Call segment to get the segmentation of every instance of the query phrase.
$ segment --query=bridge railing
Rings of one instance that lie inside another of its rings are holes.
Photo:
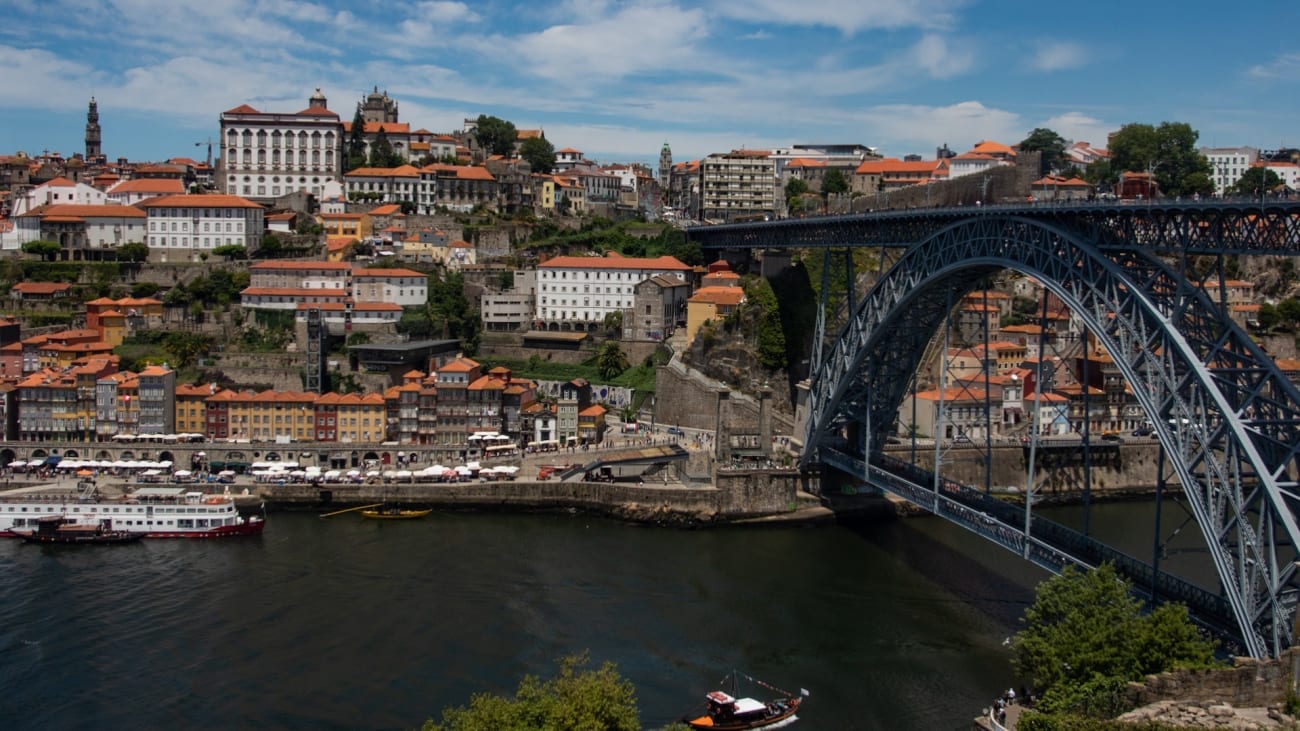
[[[975,488],[939,476],[937,486],[934,473],[903,460],[885,455],[876,455],[869,466],[860,459],[837,449],[823,447],[821,453],[823,461],[850,474],[864,476],[870,485],[889,492],[1002,546],[1055,573],[1059,573],[1068,565],[1090,569],[1108,562],[1132,581],[1136,592],[1146,595],[1154,585],[1157,598],[1183,602],[1195,613],[1197,619],[1218,632],[1234,634],[1238,631],[1230,605],[1225,598],[1166,572],[1158,572],[1149,564],[1070,528],[1036,515],[1032,516],[1029,536],[1023,531],[1024,509],[986,494]]]

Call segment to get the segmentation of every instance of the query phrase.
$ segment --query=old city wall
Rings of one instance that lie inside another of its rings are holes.
[[[719,392],[728,389],[720,383],[707,378],[698,372],[675,363],[657,369],[656,401],[654,410],[656,423],[695,429],[715,430],[717,424]],[[730,391],[727,424],[729,431],[740,433],[753,433],[759,427],[759,404],[756,398]],[[773,432],[779,435],[790,435],[793,427],[791,418],[774,410],[772,414]]]

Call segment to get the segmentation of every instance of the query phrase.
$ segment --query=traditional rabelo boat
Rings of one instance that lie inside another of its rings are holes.
[[[96,524],[83,524],[61,515],[38,517],[34,531],[12,531],[28,543],[85,545],[92,544],[118,544],[138,542],[144,537],[143,533],[121,530],[112,530],[112,519],[105,519]]]
[[[706,707],[703,715],[683,718],[683,722],[692,729],[707,729],[715,731],[740,731],[771,727],[796,720],[795,715],[808,692],[804,690],[798,695],[784,691],[752,678],[745,676],[749,680],[780,695],[774,699],[765,702],[749,697],[737,697],[738,672],[730,676],[732,688],[730,693],[720,690],[712,691],[706,695]]]
[[[362,516],[369,519],[390,520],[419,519],[433,513],[432,509],[404,509],[394,505],[385,505],[370,509],[364,509],[360,511]]]

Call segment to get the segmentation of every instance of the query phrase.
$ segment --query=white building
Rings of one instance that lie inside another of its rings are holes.
[[[84,205],[102,205],[108,202],[104,192],[87,184],[74,182],[62,177],[58,177],[31,189],[15,200],[12,215],[17,216],[43,205],[79,204]]]
[[[320,198],[325,183],[338,178],[342,170],[343,126],[338,115],[327,108],[325,96],[317,89],[306,109],[293,114],[262,112],[246,104],[220,114],[222,151],[217,182],[223,192],[265,202],[284,195],[304,190]]]
[[[201,254],[222,246],[243,245],[250,251],[256,251],[265,232],[264,207],[241,197],[232,195],[175,195],[150,199],[140,205],[148,214],[148,233],[146,242],[150,249],[162,252],[164,256],[180,255],[189,261],[199,261]]]
[[[74,260],[98,258],[95,253],[113,251],[121,244],[146,241],[146,213],[137,207],[103,204],[96,205],[78,204],[41,205],[14,218],[15,234],[4,238],[5,248],[20,248],[23,243],[40,240],[58,242],[64,251],[64,258]]]
[[[1200,154],[1206,157],[1210,164],[1216,195],[1223,195],[1226,189],[1236,184],[1245,173],[1259,158],[1259,149],[1248,147],[1216,148],[1203,147],[1199,149]]]
[[[394,168],[378,168],[364,167],[349,171],[344,177],[345,196],[350,200],[357,194],[377,197],[377,201],[383,203],[416,202],[420,194],[421,178],[421,170],[410,165],[402,165]]]
[[[370,302],[378,302],[396,304],[402,307],[424,305],[428,303],[428,280],[426,274],[408,269],[398,268],[377,268],[375,269],[353,269],[352,274],[352,296],[357,303]]]
[[[1300,183],[1300,167],[1295,163],[1287,161],[1288,162],[1275,162],[1259,163],[1266,166],[1266,169],[1276,174],[1280,179],[1283,184],[1293,191],[1297,190]]]
[[[686,281],[691,267],[670,256],[662,256],[654,259],[624,257],[614,253],[603,257],[561,256],[547,260],[538,266],[536,329],[590,331],[601,326],[607,313],[625,311],[633,305],[634,290],[637,284],[656,275],[662,275]]]
[[[134,205],[151,198],[168,195],[180,195],[186,192],[182,180],[175,178],[143,178],[120,181],[108,189],[106,195],[108,202],[123,205]]]
[[[345,262],[279,260],[258,262],[249,266],[250,287],[273,288],[329,289],[346,291],[350,288],[352,264]]]

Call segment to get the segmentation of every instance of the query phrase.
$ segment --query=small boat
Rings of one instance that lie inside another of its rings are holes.
[[[112,530],[112,519],[105,519],[96,524],[80,524],[60,514],[38,518],[35,530],[15,533],[25,541],[31,543],[54,544],[118,544],[138,542],[144,537],[143,533],[121,530]]]
[[[799,695],[792,694],[746,676],[751,681],[778,694],[774,700],[762,701],[749,697],[737,697],[736,687],[739,673],[733,673],[730,677],[732,681],[732,693],[716,690],[706,694],[706,708],[703,715],[683,718],[682,722],[692,729],[708,729],[714,731],[741,731],[785,725],[798,719],[795,715],[808,692],[802,689]]]
[[[385,505],[374,509],[360,510],[361,514],[364,518],[386,520],[418,519],[426,516],[433,512],[432,509],[404,509],[394,505]]]

